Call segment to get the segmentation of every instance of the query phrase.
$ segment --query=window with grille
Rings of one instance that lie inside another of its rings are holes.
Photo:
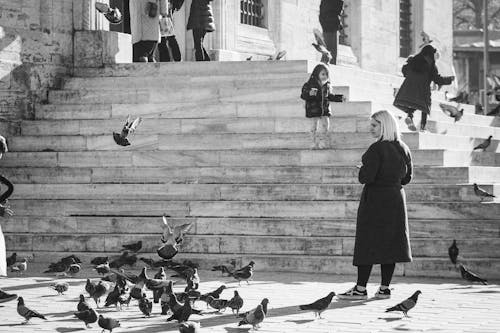
[[[343,28],[339,33],[339,44],[349,46],[348,35],[347,33],[348,29],[348,17],[347,10],[349,5],[346,1],[344,4],[343,12],[341,14],[341,21]]]
[[[240,3],[241,19],[241,23],[250,25],[258,27],[264,27],[263,6],[262,0],[241,0]]]
[[[400,0],[400,56],[405,58],[409,56],[412,52],[412,44],[411,29],[412,25],[411,16],[411,0]]]

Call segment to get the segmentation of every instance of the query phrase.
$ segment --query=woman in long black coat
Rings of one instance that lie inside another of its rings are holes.
[[[335,65],[337,60],[338,40],[338,31],[342,30],[341,15],[344,5],[344,0],[322,0],[320,4],[319,17],[319,21],[321,25],[323,31],[323,35],[328,51],[330,51],[332,58],[330,61],[330,63]]]
[[[359,182],[364,185],[358,210],[353,265],[358,266],[358,279],[355,287],[343,294],[337,296],[342,299],[367,299],[366,286],[374,264],[380,264],[382,273],[381,285],[374,297],[381,298],[390,298],[389,285],[392,279],[396,263],[410,262],[412,260],[409,236],[406,201],[403,185],[407,184],[411,181],[413,169],[411,155],[407,146],[401,141],[399,129],[394,116],[387,111],[380,111],[372,115],[370,126],[370,132],[377,141],[371,145],[362,157],[362,165],[359,171]]]
[[[210,58],[203,45],[206,33],[215,31],[215,25],[212,10],[210,3],[213,0],[192,0],[187,27],[188,30],[193,30],[193,35],[196,61],[210,61]]]
[[[439,74],[435,63],[437,51],[432,45],[426,45],[418,54],[413,57],[409,57],[406,64],[402,67],[402,72],[405,77],[405,80],[399,90],[394,102],[394,105],[409,115],[405,121],[411,131],[417,131],[413,119],[413,115],[416,109],[422,111],[421,126],[421,130],[424,131],[427,123],[427,118],[430,113],[431,105],[431,93],[430,86],[431,82],[435,82],[439,86],[452,84],[454,76],[447,77],[443,77]]]

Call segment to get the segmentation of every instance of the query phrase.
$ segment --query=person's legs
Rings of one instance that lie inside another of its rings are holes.
[[[406,119],[405,118],[405,122],[410,130],[412,131],[416,131],[417,130],[413,120],[413,116],[414,116],[415,109],[408,109],[407,113],[408,115]]]
[[[319,148],[319,143],[317,137],[318,130],[318,126],[320,121],[320,117],[313,117],[315,118],[310,118],[312,127],[311,128],[311,132],[313,140],[313,147],[311,148],[315,149]]]
[[[168,37],[163,37],[162,36],[161,41],[158,45],[159,56],[160,58],[160,62],[169,62],[171,61],[170,58],[169,50],[167,45],[168,41]]]
[[[167,38],[167,42],[168,46],[172,53],[172,57],[175,62],[177,62],[181,61],[181,55],[180,48],[175,36],[168,36]]]
[[[367,299],[367,295],[366,286],[368,282],[372,269],[373,265],[361,265],[357,266],[358,272],[357,282],[355,286],[346,292],[341,294],[337,295],[339,299],[354,300],[363,300]]]
[[[421,122],[421,130],[424,131],[426,127],[428,115],[426,112],[422,111]]]
[[[391,264],[385,264],[381,265],[381,285],[375,295],[375,298],[383,299],[387,299],[391,297],[391,292],[389,288],[393,275],[395,268],[395,263]]]
[[[149,62],[156,62],[154,55],[158,44],[156,41],[145,41],[145,51],[147,55],[148,61]]]
[[[145,41],[140,41],[138,42],[133,44],[133,61],[136,62],[148,62],[148,57],[145,45]]]
[[[362,266],[358,266],[358,270],[357,287],[363,287],[360,289],[366,288],[373,266],[371,265],[360,265]]]
[[[330,62],[330,64],[336,65],[337,61],[338,45],[338,35],[337,31],[332,31],[330,32],[323,32],[324,39],[328,50],[331,54],[332,58]]]
[[[203,45],[202,44],[205,31],[201,29],[193,29],[193,36],[195,52],[195,57],[196,61],[203,61],[204,59]]]

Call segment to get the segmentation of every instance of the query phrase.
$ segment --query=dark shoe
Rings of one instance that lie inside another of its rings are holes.
[[[0,303],[11,301],[17,299],[17,295],[15,294],[10,294],[3,292],[5,291],[0,290]]]
[[[374,297],[378,299],[390,299],[391,297],[391,292],[389,288],[383,289],[383,290],[379,287],[378,291],[375,293]]]
[[[410,130],[413,131],[417,131],[417,129],[414,123],[412,118],[408,117],[405,120],[405,122]]]
[[[338,295],[336,296],[340,299],[347,300],[365,300],[368,298],[367,295],[367,291],[361,291],[357,289],[357,285],[346,292]]]

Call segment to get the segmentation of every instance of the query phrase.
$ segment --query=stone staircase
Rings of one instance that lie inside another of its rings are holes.
[[[354,273],[352,258],[357,206],[362,187],[357,181],[357,165],[362,154],[372,141],[368,133],[368,117],[376,109],[387,108],[402,116],[391,106],[393,90],[399,86],[402,78],[343,67],[335,67],[332,71],[337,93],[348,95],[350,102],[334,105],[333,131],[327,139],[328,150],[311,150],[310,123],[305,119],[303,103],[299,98],[301,85],[307,80],[311,64],[304,61],[280,62],[228,62],[161,64],[128,64],[96,69],[75,69],[75,76],[65,80],[62,90],[50,91],[48,104],[37,106],[34,120],[23,121],[20,136],[9,138],[10,151],[0,162],[1,171],[17,185],[11,203],[17,215],[3,223],[9,252],[36,253],[36,264],[41,265],[73,252],[86,261],[97,255],[118,253],[123,243],[144,240],[143,256],[155,255],[161,231],[161,214],[169,214],[173,223],[195,223],[178,257],[196,259],[205,267],[235,258],[243,262],[254,259],[259,270],[337,273]],[[438,109],[434,110],[428,126],[432,133],[405,133],[404,138],[412,150],[416,167],[414,180],[407,191],[414,263],[397,266],[397,274],[411,276],[458,276],[447,256],[447,248],[456,238],[464,259],[472,269],[488,277],[500,278],[500,203],[481,201],[473,194],[472,183],[476,182],[489,191],[500,196],[500,144],[496,139],[487,152],[471,152],[472,147],[491,135],[500,139],[500,118],[473,115],[473,108],[465,105],[466,113],[457,125]],[[128,114],[145,118],[128,148],[114,144],[111,133],[120,130]],[[435,99],[442,98],[442,93],[436,92]]]

